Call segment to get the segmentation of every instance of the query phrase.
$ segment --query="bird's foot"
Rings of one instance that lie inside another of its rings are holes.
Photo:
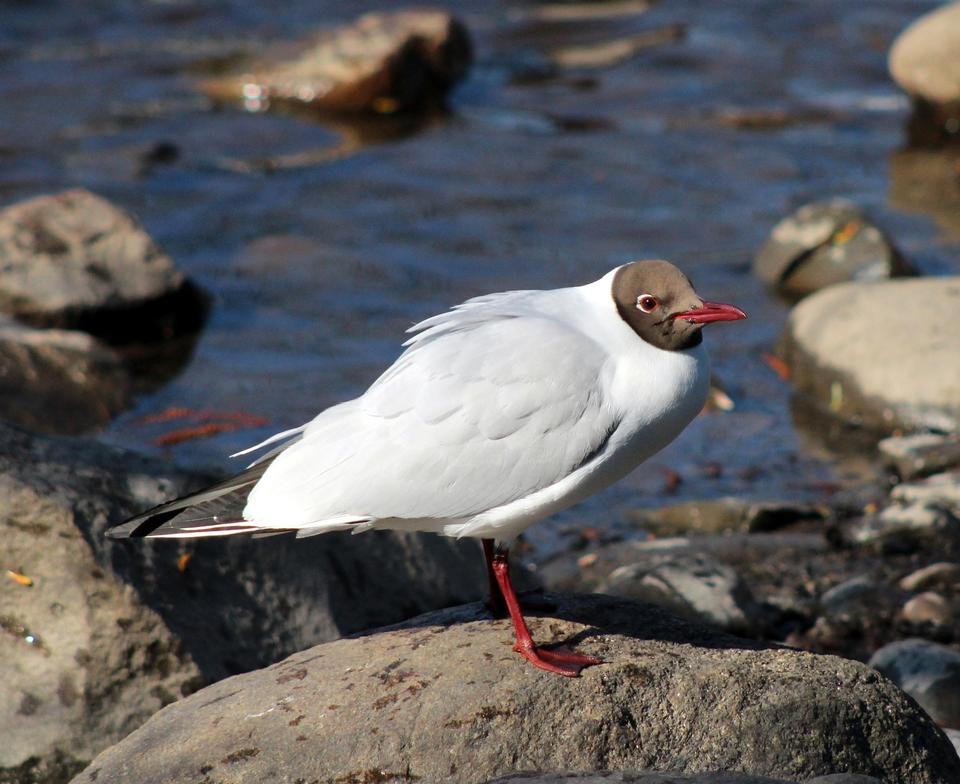
[[[514,650],[519,653],[536,667],[566,677],[577,677],[584,668],[605,663],[601,659],[576,653],[563,648],[549,649],[534,646],[530,648],[515,644]]]

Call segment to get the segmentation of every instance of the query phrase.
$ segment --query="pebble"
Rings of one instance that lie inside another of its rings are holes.
[[[841,541],[854,545],[876,545],[888,552],[911,552],[917,549],[919,543],[924,540],[930,541],[939,536],[960,537],[960,521],[947,509],[916,502],[907,504],[896,503],[875,514],[847,521],[838,530]]]
[[[917,570],[905,576],[900,580],[899,585],[902,589],[912,592],[924,591],[933,588],[951,588],[960,583],[960,563],[948,562],[937,562]]]
[[[947,626],[953,621],[953,613],[950,604],[942,595],[933,592],[927,591],[913,597],[906,602],[901,611],[901,616],[904,620],[914,623],[931,623],[937,626]]]
[[[960,729],[960,652],[940,644],[917,638],[909,638],[882,646],[870,659],[869,664],[889,678],[918,702],[936,722],[942,726]]]
[[[960,101],[960,59],[956,56],[960,48],[960,3],[954,2],[940,7],[916,20],[895,39],[889,54],[889,67],[892,77],[906,92],[935,104],[945,104]]]

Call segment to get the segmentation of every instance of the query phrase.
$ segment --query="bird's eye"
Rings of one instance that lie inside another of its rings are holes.
[[[637,298],[637,308],[646,313],[649,313],[656,309],[659,305],[658,299],[650,294],[643,294]]]

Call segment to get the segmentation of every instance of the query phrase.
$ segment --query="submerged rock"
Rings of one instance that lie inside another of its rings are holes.
[[[687,623],[647,605],[599,596],[555,596],[558,612],[532,622],[532,632],[539,641],[566,641],[606,661],[571,680],[535,669],[512,651],[512,627],[508,620],[491,621],[480,604],[426,615],[400,627],[313,647],[267,669],[225,680],[164,709],[138,730],[97,758],[74,782],[194,782],[204,775],[215,781],[364,781],[364,772],[424,782],[479,782],[517,770],[633,770],[649,768],[689,773],[724,770],[794,779],[847,771],[913,784],[943,784],[960,779],[960,762],[947,738],[913,702],[870,668],[856,662],[756,644]]]
[[[112,350],[86,333],[54,329],[34,329],[0,315],[0,418],[40,433],[77,434],[105,424],[130,401],[130,378],[123,360]]]
[[[176,543],[105,539],[103,530],[127,516],[197,486],[198,479],[176,472],[163,463],[82,439],[46,439],[0,424],[0,522],[7,568],[20,578],[0,574],[0,655],[4,664],[0,692],[0,779],[47,780],[58,770],[71,770],[132,730],[163,705],[207,682],[270,663],[302,647],[415,615],[427,609],[475,598],[485,587],[479,547],[424,535],[321,536],[299,541],[285,537]]]
[[[918,702],[938,724],[960,730],[960,652],[940,644],[921,639],[912,638],[891,643],[878,650],[870,660],[869,664],[891,679]]]
[[[805,205],[780,221],[775,227],[754,260],[753,271],[762,281],[788,299],[798,299],[829,285],[846,281],[876,281],[915,273],[882,230],[870,221],[856,204],[842,198]]]
[[[203,81],[199,87],[215,100],[240,101],[250,110],[263,110],[275,104],[299,106],[330,113],[365,113],[392,114],[440,104],[449,89],[464,77],[472,59],[472,49],[468,33],[462,23],[444,11],[423,9],[388,13],[373,13],[362,16],[354,23],[324,32],[302,45],[297,56],[253,65],[246,73]]]
[[[890,50],[888,61],[890,72],[894,79],[914,99],[914,112],[909,128],[912,143],[927,144],[960,140],[960,58],[956,55],[960,48],[960,2],[953,2],[929,12],[914,22],[897,37]]]
[[[0,210],[0,310],[34,325],[86,328],[84,322],[105,311],[124,314],[153,302],[182,293],[194,299],[200,299],[187,284],[183,275],[133,218],[104,199],[81,188],[57,194],[37,197]],[[171,309],[185,304],[176,299],[167,303]],[[127,322],[126,331],[134,328]]]
[[[957,394],[957,380],[960,376],[960,332],[944,314],[960,312],[960,276],[865,283],[840,283],[807,297],[792,310],[779,348],[789,367],[794,388],[820,409],[842,419],[878,431],[935,429],[947,432],[960,430],[960,398]]]

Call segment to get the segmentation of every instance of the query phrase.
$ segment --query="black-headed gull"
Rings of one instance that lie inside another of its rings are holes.
[[[746,318],[738,307],[701,300],[684,274],[668,262],[650,259],[619,266],[599,280],[584,286],[541,291],[516,291],[478,297],[415,325],[400,357],[358,398],[333,406],[303,426],[278,434],[241,454],[269,446],[274,447],[244,471],[205,490],[156,507],[108,531],[111,537],[187,537],[295,532],[298,538],[333,531],[384,529],[433,532],[483,541],[494,604],[505,605],[516,629],[515,650],[539,668],[571,677],[599,659],[534,645],[509,578],[508,547],[524,528],[614,483],[674,439],[700,411],[708,393],[709,363],[702,341],[703,324]]]

